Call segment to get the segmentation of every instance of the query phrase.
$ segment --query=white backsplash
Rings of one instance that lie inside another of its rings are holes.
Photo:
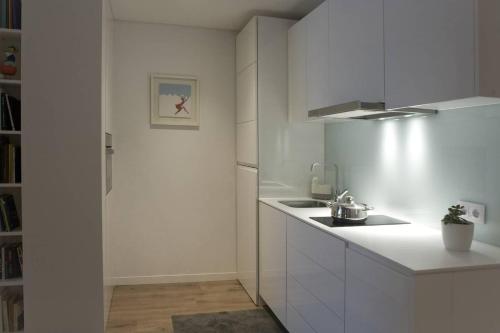
[[[325,129],[325,159],[327,165],[337,164],[340,169],[340,182],[351,191],[357,201],[364,202],[416,223],[420,223],[439,228],[441,218],[447,211],[447,207],[461,200],[471,201],[486,204],[486,225],[476,225],[475,239],[500,246],[500,105],[482,107],[440,112],[437,116],[422,118],[379,121],[357,121],[328,124]],[[333,181],[331,174],[327,174],[327,180]]]

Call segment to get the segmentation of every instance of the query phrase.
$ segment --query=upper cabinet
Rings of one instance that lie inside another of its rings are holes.
[[[496,0],[480,0],[477,7],[477,12],[479,18],[477,28],[478,58],[479,94],[481,96],[500,97],[500,45],[499,41],[500,31],[500,21],[499,17],[500,9],[500,1]]]
[[[289,117],[291,121],[306,121],[308,111],[357,100],[375,102],[384,102],[384,61],[383,38],[383,0],[327,0],[289,29]]]
[[[301,20],[291,27],[288,32],[288,87],[289,121],[294,122],[299,122],[307,120],[307,84],[306,79],[307,75],[306,68],[306,20]]]
[[[253,17],[249,22],[236,37],[236,72],[239,73],[251,64],[257,62],[257,17]]]
[[[386,107],[391,108],[397,108],[459,99],[478,95],[475,82],[476,69],[475,56],[475,1],[465,0],[384,0],[385,67]]]
[[[383,0],[329,0],[329,7],[329,85],[329,95],[333,106],[354,101],[375,102],[384,102],[384,83],[383,16]]]
[[[329,5],[328,1],[325,1],[305,18],[306,24],[306,58],[307,106],[309,110],[318,109],[331,105],[329,78],[328,72],[329,56],[329,11],[328,9]]]
[[[488,104],[500,103],[500,44],[497,39],[500,34],[500,21],[497,14],[500,10],[500,1],[494,0],[327,0],[289,30],[290,73],[289,84],[290,120],[306,120],[308,111],[355,101],[374,103],[383,101],[387,109],[416,107],[441,110]]]

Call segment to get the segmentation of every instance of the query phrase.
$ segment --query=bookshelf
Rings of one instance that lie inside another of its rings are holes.
[[[14,77],[10,78],[6,77],[0,78],[0,89],[7,94],[21,100],[21,66],[20,62],[21,56],[21,38],[22,34],[21,30],[13,29],[0,28],[0,61],[3,61],[3,51],[8,45],[13,45],[18,49],[17,58],[18,73]],[[13,195],[16,208],[18,213],[21,226],[10,231],[0,231],[0,244],[3,248],[4,244],[22,243],[23,239],[22,222],[22,183],[0,183],[0,195]],[[2,274],[0,274],[0,297],[5,301],[6,298],[12,296],[5,296],[12,294],[20,295],[21,299],[24,298],[23,293],[23,278],[2,279]],[[13,130],[0,130],[0,138],[2,142],[7,141],[17,146],[22,146],[21,131],[17,128]],[[11,325],[9,332],[13,332],[22,333],[22,331],[13,330]],[[0,332],[6,332],[7,330],[0,326]],[[0,305],[0,309],[6,305],[2,302]],[[1,311],[0,315],[3,315]]]
[[[23,281],[21,278],[18,278],[14,279],[9,279],[1,280],[0,283],[0,287],[8,287],[21,286],[23,285]]]

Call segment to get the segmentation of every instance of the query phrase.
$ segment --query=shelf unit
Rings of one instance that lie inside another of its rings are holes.
[[[0,188],[21,188],[22,186],[22,184],[20,183],[0,183]]]
[[[0,79],[0,85],[10,85],[21,86],[21,80],[9,79]]]
[[[22,226],[22,207],[20,206],[22,201],[22,183],[0,183],[0,193],[9,193],[15,195],[18,213],[21,219],[21,229],[8,232],[0,232],[0,244],[13,239],[16,242],[22,242],[23,235]],[[22,33],[21,30],[0,28],[0,44],[4,45],[7,43],[12,42],[20,46]],[[14,91],[19,99],[21,95],[21,87],[22,83],[18,74],[14,79],[0,78],[0,87],[9,93]],[[9,141],[22,146],[22,142],[21,138],[22,132],[18,130],[0,130],[0,137],[7,137]],[[13,279],[0,279],[0,289],[9,288],[19,288],[23,289],[23,278],[15,278]],[[22,333],[22,331],[13,331],[10,333]],[[17,58],[21,60],[20,53]],[[0,331],[2,331],[1,326]]]
[[[21,30],[16,29],[12,29],[0,28],[0,38],[20,38],[22,33]]]

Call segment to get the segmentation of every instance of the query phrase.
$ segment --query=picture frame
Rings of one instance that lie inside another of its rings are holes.
[[[150,90],[151,94],[150,109],[150,121],[152,126],[196,127],[200,127],[199,102],[199,83],[197,78],[193,76],[169,75],[170,74],[150,73]]]

